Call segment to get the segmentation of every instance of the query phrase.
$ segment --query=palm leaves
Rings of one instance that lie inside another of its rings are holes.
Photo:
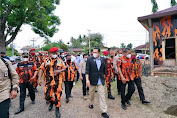
[[[151,0],[152,6],[153,4],[152,11],[154,13],[158,11],[158,5],[156,1],[157,0]]]
[[[158,5],[156,1],[157,0],[151,0],[152,5],[153,5],[152,9],[152,13],[154,13],[158,11]],[[176,1],[177,0],[171,0],[171,6],[173,6],[177,4]]]
[[[176,5],[176,1],[175,0],[171,0],[171,6],[172,6]]]

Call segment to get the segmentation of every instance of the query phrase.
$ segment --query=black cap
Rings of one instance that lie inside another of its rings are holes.
[[[4,52],[0,52],[0,54],[7,54]]]

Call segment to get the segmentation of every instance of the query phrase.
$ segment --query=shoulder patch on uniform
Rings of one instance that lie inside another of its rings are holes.
[[[57,64],[61,64],[62,63],[60,59],[58,61],[57,59]]]

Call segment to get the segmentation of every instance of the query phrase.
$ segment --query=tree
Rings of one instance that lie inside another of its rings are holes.
[[[109,48],[113,49],[117,49],[119,47],[115,46],[113,46]]]
[[[47,45],[51,43],[51,40],[49,38],[45,38],[44,43],[44,45]]]
[[[132,49],[133,45],[134,44],[130,43],[127,45],[127,49],[128,48]]]
[[[61,43],[60,48],[64,50],[62,51],[68,51],[68,46],[66,44],[62,44]]]
[[[126,45],[123,43],[122,42],[120,48],[126,48]]]
[[[90,35],[90,36],[84,38],[84,44],[83,42],[84,46],[84,51],[87,53],[89,53],[89,39],[90,37],[90,42],[91,52],[95,46],[96,47],[103,48],[104,47],[103,40],[103,35],[99,33],[93,33],[91,34]]]
[[[0,11],[0,50],[5,51],[5,47],[13,41],[17,35],[20,30],[20,29],[23,24],[27,24],[31,26],[33,31],[38,34],[42,37],[51,37],[58,31],[57,27],[60,23],[60,19],[52,13],[56,9],[56,5],[59,5],[59,0],[1,0]],[[8,36],[10,37],[8,40]]]
[[[158,11],[158,5],[156,1],[157,0],[151,0],[152,5],[153,5],[152,9],[152,13],[154,13]]]
[[[6,47],[6,55],[8,56],[12,56],[12,48],[10,47]],[[18,56],[19,54],[18,55],[18,50],[14,49],[14,55]]]
[[[171,0],[171,6],[173,6],[177,4],[176,1],[177,0]]]

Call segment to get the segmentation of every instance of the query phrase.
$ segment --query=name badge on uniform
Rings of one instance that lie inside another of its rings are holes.
[[[8,71],[5,71],[4,73],[4,77],[8,77]]]
[[[50,61],[48,60],[46,64],[49,65],[50,65]]]
[[[61,60],[57,60],[57,64],[61,64]]]
[[[122,61],[122,63],[127,63],[127,61]]]

